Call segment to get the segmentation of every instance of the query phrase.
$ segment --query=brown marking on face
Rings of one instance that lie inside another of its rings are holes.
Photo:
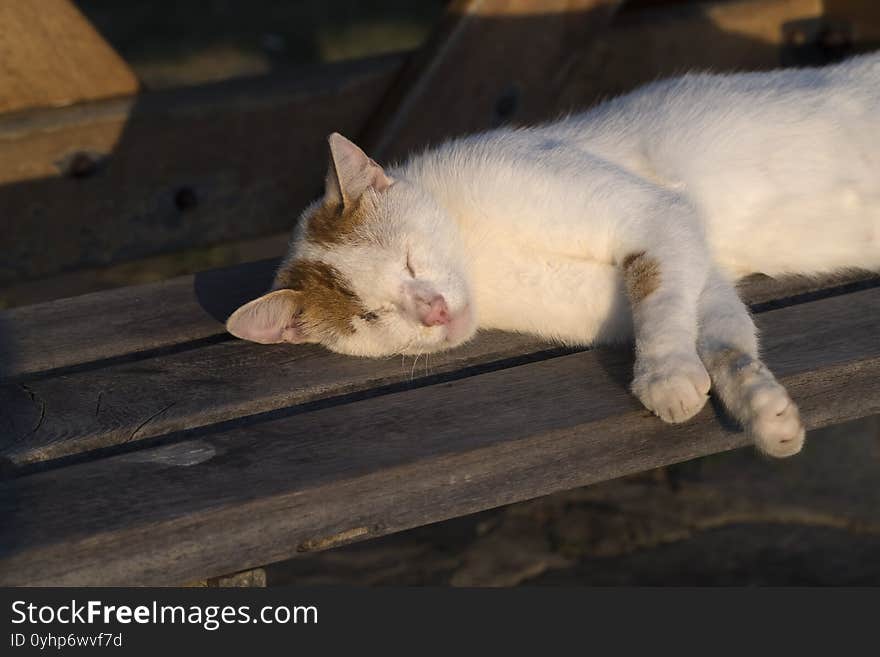
[[[362,199],[358,200],[345,206],[341,203],[325,202],[308,218],[307,223],[306,238],[313,243],[326,246],[348,242],[355,238],[359,228],[366,223],[367,215],[365,204]]]
[[[367,312],[361,301],[351,289],[339,271],[330,265],[319,261],[309,260],[301,260],[283,264],[276,275],[274,289],[290,288],[301,292],[302,305],[298,319],[307,337],[316,340],[341,334],[352,334],[355,330],[350,320]]]
[[[659,263],[644,252],[638,252],[626,256],[622,262],[627,293],[632,303],[638,303],[642,301],[655,291],[660,286],[660,268]]]

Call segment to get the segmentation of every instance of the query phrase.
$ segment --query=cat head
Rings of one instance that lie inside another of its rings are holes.
[[[305,209],[295,229],[289,251],[279,267],[271,291],[237,309],[227,320],[227,331],[238,337],[260,343],[319,343],[336,352],[360,356],[427,353],[455,347],[473,336],[477,327],[455,222],[427,192],[398,175],[392,177],[353,143],[336,133],[329,136],[330,158],[324,197]]]

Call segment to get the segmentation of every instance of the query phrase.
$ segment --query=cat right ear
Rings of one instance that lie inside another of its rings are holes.
[[[239,338],[263,344],[272,344],[285,342],[295,344],[308,342],[298,319],[301,308],[301,297],[299,292],[289,289],[281,289],[269,293],[245,304],[232,313],[226,323],[226,331]]]
[[[329,153],[329,165],[325,189],[325,199],[330,202],[340,204],[344,207],[352,205],[369,187],[380,192],[386,189],[394,182],[377,163],[367,156],[357,145],[338,133],[333,133],[328,137]]]

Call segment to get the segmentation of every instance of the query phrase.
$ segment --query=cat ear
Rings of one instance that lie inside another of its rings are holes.
[[[271,344],[284,342],[293,343],[302,343],[307,341],[297,317],[301,308],[300,292],[289,289],[281,289],[269,293],[245,304],[236,310],[227,320],[226,327],[228,332],[239,338],[263,344]]]
[[[325,189],[325,200],[335,203],[340,203],[345,207],[356,201],[370,187],[380,192],[388,188],[393,182],[379,165],[365,154],[358,146],[338,133],[333,133],[328,137],[330,160]]]

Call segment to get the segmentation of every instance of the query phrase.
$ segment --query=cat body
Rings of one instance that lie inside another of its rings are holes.
[[[570,344],[585,345],[635,339],[637,353],[633,392],[665,421],[684,421],[701,409],[711,386],[764,451],[781,457],[799,451],[804,433],[795,405],[759,359],[755,327],[731,285],[747,274],[814,274],[854,267],[880,269],[880,55],[870,55],[825,68],[728,75],[694,75],[658,82],[551,124],[530,128],[505,128],[451,141],[384,170],[339,134],[330,137],[331,162],[325,197],[305,210],[271,293],[242,307],[228,320],[231,333],[261,342],[319,342],[338,352],[366,356],[429,352],[455,347],[483,327],[525,332]]]
[[[656,83],[579,115],[539,128],[496,131],[451,142],[417,157],[390,175],[410,179],[431,192],[457,218],[468,247],[480,326],[532,332],[578,344],[626,337],[629,312],[618,267],[621,251],[620,229],[645,211],[639,193],[678,196],[692,204],[711,257],[731,280],[754,273],[771,275],[828,272],[848,267],[876,268],[880,263],[880,57],[874,56],[827,68],[723,76],[697,75]],[[683,251],[695,247],[689,234],[675,235]],[[644,231],[675,231],[677,226],[660,223]],[[485,252],[486,243],[505,246]]]

